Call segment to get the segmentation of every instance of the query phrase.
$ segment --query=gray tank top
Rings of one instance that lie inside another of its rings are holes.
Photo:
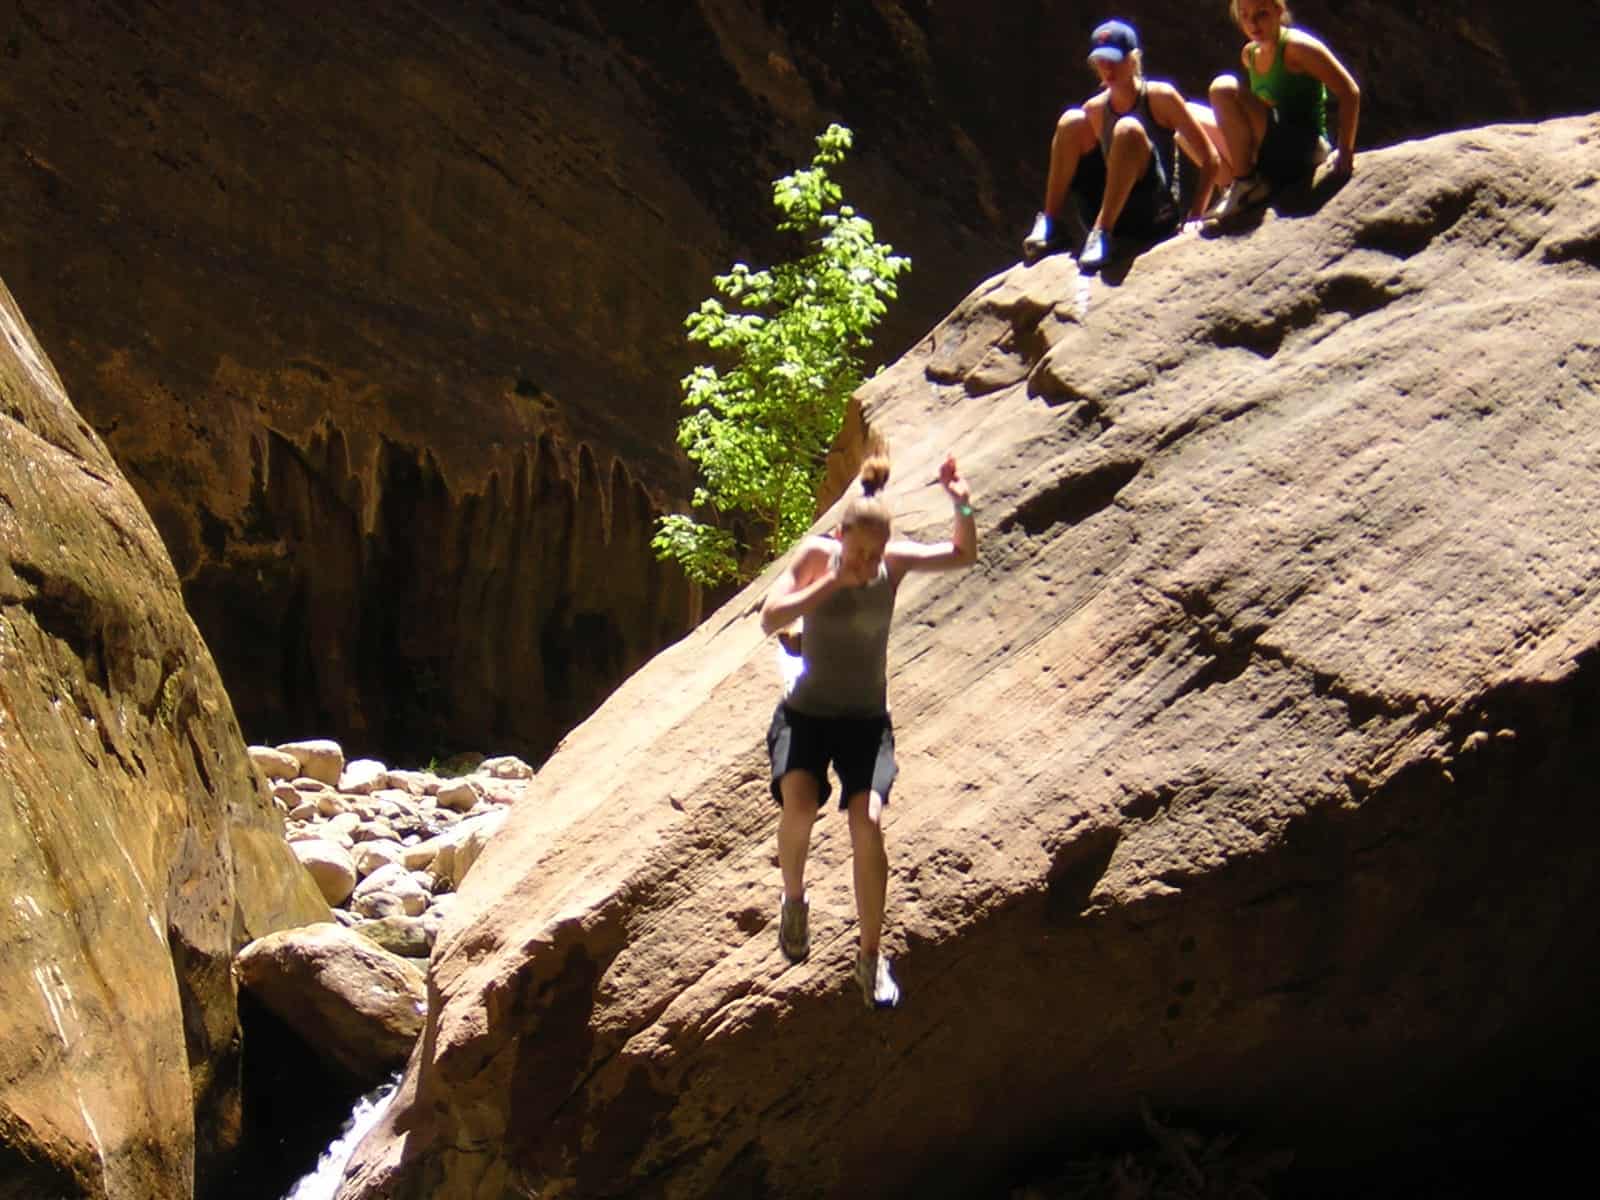
[[[838,589],[804,619],[802,641],[803,669],[786,701],[797,712],[820,717],[873,717],[887,714],[886,664],[888,639],[896,592],[885,565],[881,565],[876,579],[862,587]],[[840,551],[833,550],[835,564]]]

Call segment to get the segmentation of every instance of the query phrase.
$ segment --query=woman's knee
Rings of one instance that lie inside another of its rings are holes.
[[[1137,117],[1125,116],[1117,120],[1113,128],[1112,138],[1113,144],[1150,148],[1150,139],[1149,134],[1144,125]]]
[[[1079,128],[1088,124],[1088,117],[1086,111],[1081,108],[1071,107],[1062,112],[1057,122],[1057,130],[1059,131]]]
[[[820,803],[820,786],[815,777],[805,770],[795,769],[787,772],[779,779],[779,790],[784,811],[793,815],[814,820]]]
[[[1229,74],[1223,74],[1215,78],[1209,86],[1209,95],[1213,108],[1223,105],[1238,103],[1240,93],[1239,82],[1236,76]]]
[[[1086,112],[1080,108],[1069,108],[1058,118],[1054,138],[1057,143],[1077,144],[1081,148],[1086,139],[1093,141],[1093,132]]]
[[[881,819],[884,806],[884,802],[877,792],[862,792],[851,796],[847,804],[848,819],[852,837],[865,836],[881,840],[882,836]]]

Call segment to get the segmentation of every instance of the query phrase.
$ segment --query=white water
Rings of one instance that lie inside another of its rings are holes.
[[[283,1200],[332,1200],[346,1165],[356,1146],[382,1115],[398,1085],[400,1078],[398,1074],[360,1099],[337,1139],[324,1151],[314,1171],[306,1175],[291,1188]]]

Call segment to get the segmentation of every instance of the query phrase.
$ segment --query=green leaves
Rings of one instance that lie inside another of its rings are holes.
[[[871,223],[842,201],[842,191],[826,171],[843,160],[853,141],[849,129],[833,124],[819,138],[812,165],[772,184],[779,229],[803,235],[811,249],[802,257],[759,272],[740,262],[713,280],[716,293],[685,319],[688,338],[714,352],[716,363],[697,366],[682,381],[684,405],[693,410],[680,424],[677,440],[702,473],[693,503],[715,519],[747,518],[737,523],[775,555],[790,547],[810,525],[828,448],[839,431],[848,399],[861,382],[871,333],[897,295],[895,280],[911,263],[876,240]],[[659,557],[678,560],[692,580],[708,584],[749,577],[745,565],[756,549],[725,528],[680,514],[662,518],[652,544]]]

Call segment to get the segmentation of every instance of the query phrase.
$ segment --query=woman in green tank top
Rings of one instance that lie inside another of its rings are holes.
[[[1290,16],[1285,0],[1230,0],[1230,14],[1249,39],[1240,56],[1250,85],[1245,89],[1233,74],[1219,76],[1210,86],[1210,100],[1226,144],[1224,157],[1235,178],[1212,216],[1219,220],[1266,201],[1274,189],[1306,178],[1327,152],[1326,102],[1330,93],[1338,108],[1337,144],[1330,169],[1338,176],[1348,176],[1354,168],[1356,132],[1359,120],[1360,89],[1348,70],[1321,40],[1289,26]]]

